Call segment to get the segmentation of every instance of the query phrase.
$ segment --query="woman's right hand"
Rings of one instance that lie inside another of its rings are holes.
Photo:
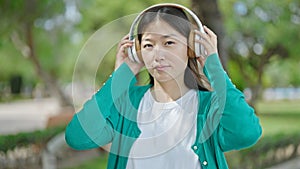
[[[119,68],[124,62],[128,65],[134,74],[136,75],[144,65],[145,64],[139,63],[137,63],[130,60],[128,56],[128,52],[127,51],[129,47],[132,47],[134,42],[129,40],[129,35],[125,35],[121,40],[118,45],[116,58],[115,65],[115,70]]]

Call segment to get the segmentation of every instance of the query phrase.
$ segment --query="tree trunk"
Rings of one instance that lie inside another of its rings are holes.
[[[263,90],[262,85],[261,83],[257,83],[256,85],[250,87],[251,94],[251,98],[248,100],[248,104],[255,109],[256,109],[256,104],[259,99],[260,97],[261,99],[261,95]],[[260,113],[255,111],[256,114],[258,114]]]
[[[27,23],[25,26],[26,44],[29,49],[29,51],[28,56],[33,65],[36,72],[40,79],[48,86],[50,91],[49,90],[50,95],[51,95],[58,98],[61,105],[62,106],[72,106],[71,102],[70,101],[63,92],[62,90],[57,83],[57,81],[48,73],[44,70],[43,69],[39,61],[35,51],[34,39],[32,31],[32,25],[31,23]]]
[[[227,70],[227,66],[228,58],[227,50],[225,42],[225,30],[223,24],[222,16],[218,7],[217,0],[191,0],[192,4],[191,4],[193,11],[197,14],[203,25],[205,25],[210,28],[215,32],[218,37],[218,50],[220,58],[220,59],[225,70]]]

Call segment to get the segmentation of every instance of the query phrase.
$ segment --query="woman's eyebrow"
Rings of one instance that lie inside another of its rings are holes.
[[[151,38],[142,38],[142,41],[150,41],[151,42],[152,41]]]
[[[164,39],[171,38],[179,40],[178,35],[174,34],[164,34],[166,35],[161,35],[160,39]],[[153,41],[152,38],[151,38],[145,37],[147,38],[142,38],[142,41],[151,41],[149,42]]]
[[[168,39],[169,38],[174,40],[180,42],[186,43],[186,41],[176,34],[167,34],[165,35],[164,35],[160,38],[163,39]]]

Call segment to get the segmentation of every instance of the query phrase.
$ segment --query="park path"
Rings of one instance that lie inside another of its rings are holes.
[[[57,114],[59,111],[59,103],[56,99],[50,98],[46,98],[44,99],[24,100],[20,101],[5,103],[0,103],[0,135],[10,134],[14,134],[20,132],[25,132],[32,131],[45,128],[47,121],[48,117]]]
[[[21,132],[28,132],[43,129],[47,127],[47,122],[49,117],[56,115],[60,112],[61,108],[58,101],[53,98],[42,98],[44,99],[39,99],[25,100],[6,103],[0,103],[0,135],[15,134]],[[87,160],[90,160],[100,155],[98,150],[94,150],[84,151],[73,151],[71,156],[63,160],[61,160],[59,164],[60,168],[67,168],[78,165]],[[43,168],[46,169],[52,168],[51,169],[57,168],[57,163],[53,161],[53,158],[50,153],[43,153]],[[62,148],[72,151],[70,148],[66,147],[66,144],[62,145],[62,147]],[[51,156],[52,158],[47,159],[48,156]]]
[[[44,99],[39,99],[19,101],[8,103],[0,103],[0,135],[10,134],[14,134],[20,132],[25,132],[32,131],[40,129],[45,129],[48,117],[58,114],[60,108],[59,103],[56,99],[50,98]],[[300,169],[300,157],[288,161],[269,168],[267,169]]]

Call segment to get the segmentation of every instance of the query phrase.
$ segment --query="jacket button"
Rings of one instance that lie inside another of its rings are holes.
[[[207,161],[203,161],[203,165],[205,166],[209,163]]]
[[[193,145],[193,149],[196,150],[199,148],[195,145],[194,147]]]

